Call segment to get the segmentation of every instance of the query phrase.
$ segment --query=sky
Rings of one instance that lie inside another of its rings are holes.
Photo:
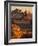
[[[32,14],[32,7],[20,6],[11,6],[11,11],[15,10],[17,7],[17,9],[21,9],[23,13],[25,10],[27,10],[27,14],[29,10]]]

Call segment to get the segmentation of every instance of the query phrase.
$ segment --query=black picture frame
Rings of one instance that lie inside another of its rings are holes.
[[[26,44],[37,43],[37,2],[33,2],[25,1],[4,1],[4,43],[5,45],[12,44]],[[25,42],[13,43],[8,43],[8,4],[9,2],[16,3],[29,3],[36,4],[35,11],[35,16],[36,14],[35,19],[35,29],[36,27],[35,32],[36,30],[35,35],[35,43],[34,41],[32,42]],[[6,17],[5,18],[5,16],[6,16]],[[5,27],[5,25],[6,25],[6,26]]]

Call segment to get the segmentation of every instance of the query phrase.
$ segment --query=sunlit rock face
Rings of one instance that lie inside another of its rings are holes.
[[[12,38],[32,38],[32,13],[28,12],[28,13],[27,15],[27,11],[23,12],[21,10],[17,9],[15,9],[15,10],[11,12],[11,34]]]
[[[12,38],[27,38],[32,37],[32,32],[30,30],[32,29],[23,29],[18,26],[19,25],[13,24],[12,25],[12,33],[11,31],[12,35]],[[28,32],[28,30],[29,30],[29,31]]]
[[[13,38],[20,38],[23,34],[23,33],[20,28],[20,27],[15,24],[12,26],[13,28],[12,27],[13,31],[12,29],[13,33],[12,31]]]

